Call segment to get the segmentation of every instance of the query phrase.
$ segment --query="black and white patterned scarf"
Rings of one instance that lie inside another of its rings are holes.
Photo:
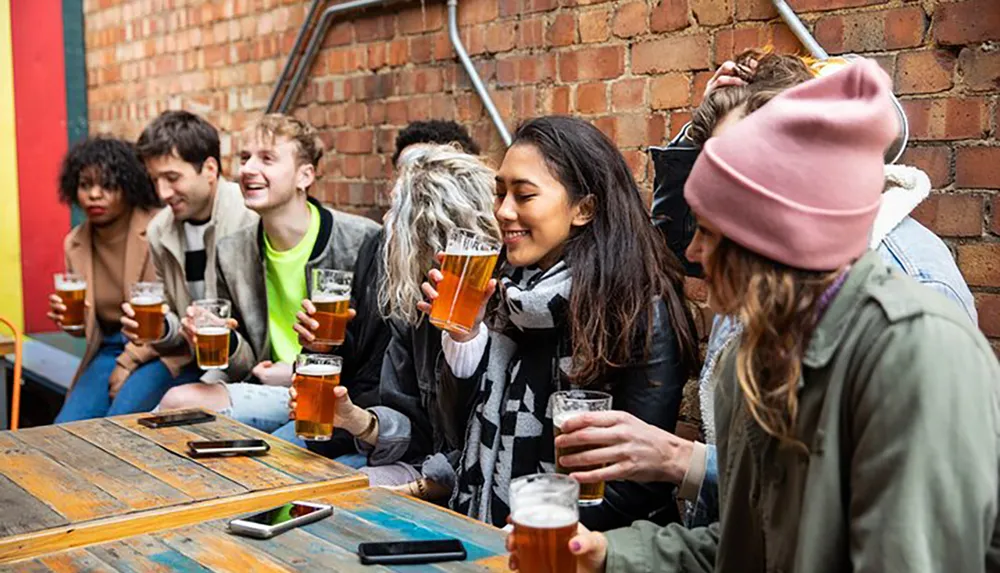
[[[458,468],[458,480],[451,499],[451,507],[461,514],[502,527],[509,513],[509,487],[512,479],[528,474],[554,471],[554,448],[549,398],[553,392],[568,385],[567,371],[572,360],[566,316],[571,286],[571,274],[565,263],[561,261],[546,271],[533,267],[511,268],[502,277],[505,326],[501,332],[491,328],[489,334],[488,363],[478,382],[478,392],[465,437],[465,445]]]

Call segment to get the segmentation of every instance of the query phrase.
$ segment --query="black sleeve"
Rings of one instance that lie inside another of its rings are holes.
[[[686,376],[665,304],[658,300],[654,313],[654,332],[648,358],[643,364],[619,370],[615,375],[620,382],[613,393],[613,407],[630,413],[646,422],[671,432],[675,430],[684,388]],[[629,526],[636,520],[648,520],[662,524],[679,521],[679,514],[674,495],[675,485],[667,483],[642,483],[627,481],[617,481],[606,484],[604,503],[593,507],[580,507],[580,521],[589,528],[602,531]]]
[[[418,464],[429,455],[435,453],[433,429],[428,409],[424,404],[415,359],[414,329],[399,321],[389,321],[392,336],[382,364],[379,397],[381,405],[392,409],[407,417],[410,421],[411,431],[409,445],[402,459],[407,463]],[[420,328],[432,328],[427,323]]]

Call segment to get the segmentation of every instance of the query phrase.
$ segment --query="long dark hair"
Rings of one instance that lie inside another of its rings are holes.
[[[551,172],[567,190],[572,205],[588,197],[593,201],[594,217],[588,224],[575,229],[565,244],[563,257],[570,269],[573,283],[568,313],[573,357],[573,380],[580,385],[587,385],[602,379],[609,369],[635,363],[636,348],[643,348],[642,356],[647,356],[653,330],[654,297],[660,297],[665,302],[686,373],[698,362],[697,341],[691,315],[683,297],[683,272],[676,258],[662,243],[651,224],[638,187],[625,160],[612,141],[594,126],[582,120],[564,116],[547,116],[527,121],[518,128],[512,145],[531,145],[544,157]]]

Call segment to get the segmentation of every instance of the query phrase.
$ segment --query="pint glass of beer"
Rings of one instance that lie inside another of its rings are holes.
[[[578,520],[578,507],[577,500],[579,484],[570,477],[556,474],[533,474],[513,480],[510,487],[510,506],[518,557],[519,570],[534,573],[576,573],[576,559],[569,549],[569,542],[576,533]]]
[[[297,356],[293,381],[293,385],[297,393],[295,415],[295,430],[298,437],[305,440],[325,441],[330,439],[333,433],[335,404],[334,388],[339,385],[342,365],[342,359],[338,356],[314,354],[302,354]]]
[[[86,282],[82,275],[67,272],[54,274],[54,280],[56,293],[61,299],[66,310],[63,316],[62,328],[68,331],[82,331],[85,326],[85,306]]]
[[[150,342],[158,340],[164,336],[165,322],[163,305],[165,301],[163,282],[138,282],[131,285],[129,302],[135,313],[134,319],[139,325],[135,332],[139,340],[143,342]]]
[[[571,390],[553,393],[552,398],[552,412],[555,438],[562,434],[561,427],[568,420],[575,416],[585,412],[610,410],[612,405],[612,395],[602,392],[583,390]],[[595,484],[580,484],[580,490],[579,501],[580,505],[596,505],[603,502],[605,484],[603,481]],[[590,471],[602,466],[567,468],[563,467],[559,462],[560,457],[587,451],[587,447],[571,447],[569,448],[556,448],[556,471],[560,474],[568,474],[574,471]]]
[[[197,365],[203,370],[224,369],[228,367],[229,346],[229,327],[228,320],[231,315],[231,302],[223,299],[203,299],[192,302],[196,310],[194,318],[194,323],[196,334],[196,344],[195,348]]]
[[[441,270],[444,279],[437,285],[438,297],[432,304],[430,322],[440,329],[461,333],[470,333],[476,318],[484,299],[484,292],[493,272],[500,249],[500,242],[491,238],[466,229],[453,229],[449,234]]]
[[[315,332],[316,342],[338,346],[344,343],[351,293],[352,273],[338,270],[322,269],[313,269],[313,280],[310,299],[317,311],[312,317],[320,324]]]

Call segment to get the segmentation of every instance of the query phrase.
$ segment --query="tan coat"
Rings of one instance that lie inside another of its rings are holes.
[[[171,311],[167,316],[167,332],[163,340],[155,345],[163,363],[176,378],[184,366],[192,362],[191,351],[180,333],[179,318],[192,302],[185,272],[185,248],[183,222],[176,221],[170,209],[164,209],[150,223],[148,229],[149,246],[158,279],[163,282],[166,301]],[[245,207],[243,198],[238,184],[220,178],[210,221],[207,225],[204,238],[206,253],[205,286],[206,298],[215,298],[217,288],[215,256],[218,240],[246,226],[256,225],[259,216]]]
[[[65,265],[67,270],[83,275],[87,283],[86,300],[87,305],[85,320],[86,352],[73,379],[73,385],[96,354],[102,341],[102,334],[97,319],[94,304],[93,261],[92,228],[88,220],[70,231],[64,242]],[[130,219],[125,256],[122,301],[126,301],[129,295],[128,286],[135,282],[155,280],[155,272],[150,259],[146,236],[146,227],[158,210],[150,210],[134,209]],[[117,362],[131,371],[140,365],[157,358],[158,354],[151,346],[128,343],[124,351],[118,358]]]

